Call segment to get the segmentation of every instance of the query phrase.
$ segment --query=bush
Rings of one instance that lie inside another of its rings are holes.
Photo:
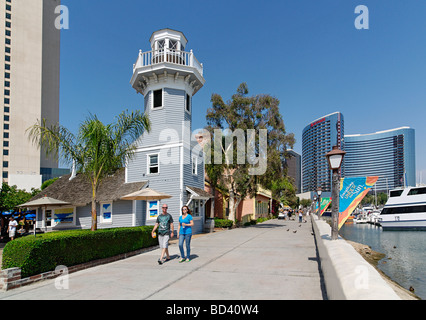
[[[214,219],[215,225],[215,227],[220,228],[231,228],[233,226],[233,222],[232,220],[220,219],[216,218]]]
[[[62,231],[47,233],[34,237],[30,235],[7,243],[3,251],[2,269],[5,269],[17,267],[21,269],[21,274],[23,278],[53,270],[60,265],[71,266],[87,262],[98,259],[106,258],[158,244],[158,238],[152,239],[151,234],[153,226],[142,226],[142,227],[102,229],[93,232],[89,230],[76,230]]]

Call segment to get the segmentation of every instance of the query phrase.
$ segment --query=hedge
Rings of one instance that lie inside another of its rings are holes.
[[[231,228],[233,225],[233,221],[231,220],[215,218],[214,217],[215,227],[220,228]]]
[[[153,226],[142,226],[140,227],[105,229],[100,229],[94,232],[89,230],[78,230],[60,231],[42,234],[35,237],[31,235],[13,240],[6,245],[3,251],[2,268],[5,269],[17,267],[21,269],[21,274],[23,278],[53,270],[60,265],[71,266],[99,259],[111,257],[120,254],[133,251],[158,244],[158,239],[150,237]]]

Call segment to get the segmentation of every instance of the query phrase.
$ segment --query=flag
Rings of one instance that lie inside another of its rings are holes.
[[[361,201],[378,180],[379,176],[370,176],[366,177],[352,177],[341,179],[340,186],[339,217],[338,226],[339,230],[343,225],[347,219]]]
[[[325,198],[321,198],[321,207],[320,216],[324,213],[330,204],[331,202],[331,198],[327,197],[323,197]]]

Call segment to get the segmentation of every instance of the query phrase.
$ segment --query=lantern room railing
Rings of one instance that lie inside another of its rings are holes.
[[[186,66],[192,67],[198,70],[201,76],[203,76],[203,64],[198,62],[193,53],[192,50],[190,52],[186,52],[178,50],[165,48],[146,52],[143,52],[140,50],[138,59],[136,63],[133,67],[134,71],[138,68],[143,67],[151,66],[162,63],[167,63]]]

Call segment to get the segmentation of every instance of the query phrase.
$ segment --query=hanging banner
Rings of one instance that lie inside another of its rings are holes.
[[[352,177],[341,179],[340,188],[340,194],[339,215],[338,228],[340,229],[356,207],[362,200],[365,196],[378,180],[379,176],[370,176],[368,177]]]
[[[323,197],[325,198],[321,198],[321,207],[320,216],[322,216],[322,214],[326,211],[328,207],[331,203],[331,198],[327,197]]]

